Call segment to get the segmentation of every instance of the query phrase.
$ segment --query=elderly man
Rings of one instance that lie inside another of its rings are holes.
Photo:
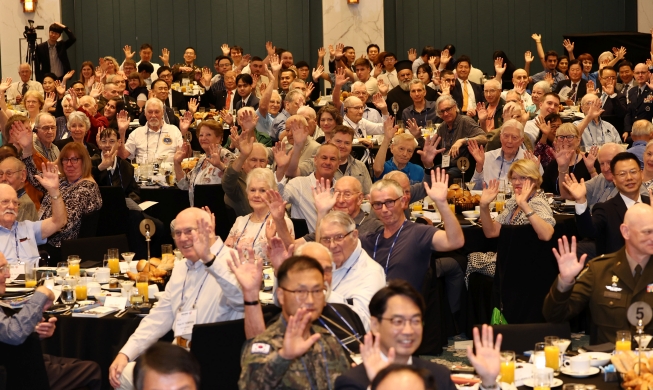
[[[616,84],[617,74],[614,68],[610,66],[606,66],[599,70],[599,77],[598,79],[601,85],[601,90],[600,97],[603,110],[604,110],[603,115],[622,117],[625,117],[627,105],[627,100],[625,95],[616,89]]]
[[[457,159],[460,157],[470,157],[467,146],[470,140],[474,140],[480,145],[484,145],[488,142],[484,132],[472,118],[466,115],[460,114],[457,104],[453,97],[449,95],[444,95],[436,100],[437,115],[445,122],[438,129],[438,135],[442,141],[440,146],[445,149],[442,159],[441,167],[445,169],[450,177],[461,177],[461,173],[457,166]]]
[[[147,159],[151,161],[165,156],[166,161],[172,161],[177,148],[182,146],[183,142],[182,133],[176,126],[164,123],[163,118],[164,106],[160,99],[156,98],[150,98],[146,103],[144,110],[147,121],[146,125],[139,127],[132,132],[126,142],[119,145],[119,150],[118,155],[122,158],[135,158],[140,161],[142,159]],[[129,126],[129,120],[126,111],[121,111],[117,116],[120,139],[126,139],[126,132]],[[186,115],[181,122],[182,131],[188,131],[191,119]],[[158,80],[154,83],[164,83]]]
[[[110,367],[109,376],[111,384],[114,388],[129,389],[133,388],[132,379],[133,362],[141,353],[171,330],[175,334],[174,344],[189,349],[194,324],[202,324],[233,320],[243,318],[243,294],[234,275],[227,267],[227,260],[236,252],[225,246],[220,237],[215,236],[215,216],[197,208],[189,208],[179,213],[175,221],[174,239],[184,258],[173,270],[165,291],[159,302],[141,322],[138,327],[120,351]]]
[[[501,128],[500,139],[502,148],[493,150],[488,152],[484,152],[483,147],[479,147],[475,141],[470,141],[469,146],[469,150],[476,161],[476,167],[471,180],[474,184],[473,190],[482,190],[492,180],[508,180],[508,172],[512,164],[516,161],[524,158],[525,150],[521,148],[524,137],[523,126],[516,119],[510,119]],[[543,174],[543,170],[540,164],[540,174]]]
[[[34,149],[48,160],[52,162],[56,161],[58,159],[60,152],[59,148],[55,145],[53,143],[55,139],[57,130],[56,121],[54,117],[48,113],[40,113],[35,117],[34,128],[36,131],[36,136],[34,139]]]
[[[596,254],[600,255],[614,252],[623,246],[624,241],[619,233],[620,225],[624,218],[625,211],[637,203],[645,203],[650,204],[649,196],[640,194],[640,189],[642,182],[642,176],[637,158],[631,153],[623,152],[618,154],[611,160],[610,165],[614,183],[620,194],[602,203],[595,204],[590,214],[587,199],[587,190],[582,180],[579,184],[573,176],[566,176],[563,185],[576,203],[575,209],[577,227],[579,232],[583,237],[595,239],[596,243]]]
[[[484,91],[484,95],[487,102],[487,106],[481,102],[477,107],[477,114],[480,126],[484,131],[488,132],[500,128],[503,122],[503,108],[506,102],[500,97],[501,89],[501,83],[495,79],[490,79],[483,85]]]
[[[351,95],[358,98],[361,102],[365,102],[363,111],[362,118],[374,123],[382,123],[382,117],[371,101],[372,96],[370,96],[364,83],[358,81],[351,84]],[[335,84],[332,93],[334,106],[338,109],[343,117],[346,115],[345,107],[343,103],[340,99],[342,86],[346,83],[347,79],[344,75],[343,69],[339,69],[336,73]]]
[[[653,124],[646,120],[637,120],[633,125],[632,130],[631,137],[633,141],[633,145],[625,151],[635,154],[638,158],[640,163],[640,167],[643,169],[644,165],[644,154],[647,145],[650,140],[653,139]]]
[[[537,125],[538,120],[543,123],[545,117],[550,114],[557,113],[560,105],[560,98],[555,92],[548,92],[543,95],[542,101],[539,107],[539,111],[538,116],[533,119],[528,121],[524,127],[524,133],[530,140],[532,145],[535,145],[538,139],[540,131]],[[535,99],[535,88],[534,90],[534,101]]]
[[[343,125],[351,127],[355,132],[355,136],[359,142],[371,147],[371,141],[366,139],[367,135],[378,135],[383,134],[384,122],[389,116],[387,106],[383,98],[378,94],[374,98],[374,103],[378,109],[382,111],[382,123],[376,123],[366,119],[363,116],[366,106],[360,99],[355,96],[348,97],[343,103],[345,116],[343,118]]]
[[[108,82],[104,84],[103,92],[102,92],[101,96],[97,99],[98,111],[102,112],[104,109],[104,107],[108,101],[114,98],[119,97],[121,93],[120,88],[117,84],[112,81],[108,81]],[[114,79],[110,76],[112,80]]]
[[[528,85],[528,74],[525,69],[518,68],[513,73],[512,82],[514,86],[514,91],[517,91],[523,104],[523,107],[528,107],[533,104],[531,96],[527,91],[526,88]],[[508,90],[501,92],[500,97],[507,101],[507,96]]]
[[[625,213],[623,221],[620,225],[618,233],[625,245],[617,248],[616,252],[603,255],[588,262],[587,268],[584,264],[587,256],[582,256],[579,261],[576,254],[576,240],[573,236],[570,245],[565,236],[558,241],[559,249],[554,251],[560,271],[559,276],[554,282],[544,302],[543,314],[548,322],[564,322],[574,317],[589,306],[596,337],[591,339],[591,344],[615,342],[616,331],[630,328],[626,313],[631,303],[641,301],[653,306],[653,295],[648,292],[647,285],[653,277],[653,262],[649,261],[653,253],[653,241],[650,236],[653,229],[653,209],[648,205],[639,203],[632,206]],[[645,329],[647,333],[653,331],[653,323],[649,323]]]
[[[444,252],[462,247],[464,243],[464,238],[461,227],[453,213],[448,207],[446,197],[448,178],[444,170],[437,169],[437,174],[431,170],[431,186],[425,184],[426,191],[441,212],[442,220],[447,227],[445,231],[429,226],[416,224],[406,220],[404,210],[407,206],[403,190],[396,181],[384,179],[377,182],[371,188],[370,202],[377,216],[384,226],[383,231],[376,233],[369,233],[361,238],[363,248],[384,268],[387,280],[402,279],[407,281],[417,289],[421,289],[426,272],[429,267],[432,250]]]
[[[37,81],[31,80],[32,73],[32,69],[30,65],[25,63],[19,65],[18,72],[20,80],[11,84],[9,88],[6,92],[6,98],[9,103],[14,104],[20,104],[25,93],[30,90],[37,91],[44,95],[44,91],[41,83]]]
[[[211,104],[218,110],[226,110],[231,113],[232,113],[235,107],[235,103],[240,100],[240,96],[238,95],[237,88],[236,78],[238,74],[234,71],[230,70],[225,72],[222,80],[224,83],[224,89],[220,90],[216,90],[219,83],[214,84],[214,88],[210,86],[210,81],[203,77],[202,81],[203,85],[208,88],[205,94],[203,95],[202,100]],[[209,72],[206,77],[210,77],[211,73]]]
[[[291,116],[296,114],[299,108],[305,105],[305,94],[300,90],[294,90],[287,93],[284,98],[284,107],[273,120],[272,127],[270,135],[273,141],[276,142],[280,140],[280,133],[286,128],[286,120]]]
[[[168,77],[162,76],[152,83],[151,92],[155,98],[159,100],[162,104],[161,117],[165,124],[169,124],[176,127],[180,127],[180,119],[174,114],[174,110],[170,107],[166,106],[169,96],[170,87],[166,80]],[[140,114],[139,119],[140,126],[145,126],[148,120],[145,109],[143,109]],[[165,70],[166,66],[159,69],[164,69],[167,73],[170,70]],[[165,72],[159,72],[163,75]]]
[[[413,78],[412,64],[411,61],[405,60],[396,63],[395,67],[399,84],[387,93],[388,86],[380,86],[380,92],[383,94],[387,94],[387,100],[386,98],[387,107],[390,107],[395,115],[401,114],[406,108],[413,104],[409,91],[410,87],[410,82]],[[435,101],[438,95],[436,91],[430,87],[426,86],[426,100]],[[395,114],[394,103],[397,103],[397,110]]]
[[[425,303],[421,294],[407,282],[395,279],[373,296],[369,305],[373,330],[366,336],[361,350],[366,352],[363,355],[363,362],[336,379],[336,389],[367,390],[378,372],[393,362],[398,365],[403,365],[427,371],[435,380],[437,390],[456,390],[451,378],[450,372],[445,366],[414,356],[421,343],[424,330]],[[470,346],[467,352],[470,361],[481,378],[481,389],[492,389],[498,387],[496,380],[500,370],[500,352],[501,338],[499,334],[495,344],[492,329],[484,324],[481,338],[478,329],[474,329],[473,335],[476,355],[472,354]],[[399,386],[393,389],[418,389],[419,387],[403,387]],[[394,354],[394,360],[387,359]],[[402,381],[402,386],[407,383]]]
[[[413,104],[404,109],[401,115],[402,120],[406,123],[409,121],[414,121],[417,126],[421,128],[426,128],[428,121],[435,123],[441,122],[441,119],[437,116],[435,102],[426,100],[425,98],[426,92],[426,87],[422,81],[418,79],[412,79],[410,83],[409,91]],[[421,134],[412,134],[418,138],[421,138]]]
[[[636,86],[632,88],[628,92],[628,101],[627,112],[624,121],[624,130],[623,139],[625,140],[628,135],[631,131],[632,126],[634,122],[640,119],[645,119],[649,121],[653,120],[653,91],[648,85],[650,78],[649,67],[645,64],[641,63],[636,65],[634,71]]]
[[[24,163],[15,157],[8,157],[0,162],[0,173],[4,173],[0,178],[0,183],[7,184],[13,188],[16,192],[18,197],[18,209],[16,221],[20,222],[25,221],[37,221],[40,219],[35,205],[25,190],[26,175],[27,175]]]
[[[37,246],[46,243],[48,237],[57,232],[67,224],[67,212],[59,188],[59,181],[58,170],[55,164],[48,163],[42,167],[42,175],[35,177],[47,191],[52,200],[52,217],[39,221],[17,221],[18,209],[20,204],[16,190],[8,184],[0,184],[0,211],[2,216],[0,220],[0,250],[11,264],[17,264],[21,262],[37,266],[40,258]]]
[[[578,120],[573,123],[578,129],[581,135],[581,144],[587,148],[596,145],[602,145],[606,143],[621,143],[620,135],[614,126],[610,123],[602,120],[600,116],[603,111],[601,108],[601,101],[599,97],[594,94],[585,94],[581,101],[581,108],[586,117],[582,120]]]

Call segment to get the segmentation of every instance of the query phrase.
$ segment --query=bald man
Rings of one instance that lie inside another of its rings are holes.
[[[528,74],[525,70],[520,68],[521,69],[516,69],[513,73],[512,83],[513,83],[515,89],[511,90],[516,92],[519,95],[524,107],[529,107],[533,105],[533,102],[530,94],[526,90],[528,83]],[[501,93],[501,98],[505,101],[507,101],[507,94],[511,91],[506,90]]]
[[[225,247],[220,237],[215,235],[215,216],[199,208],[188,208],[179,213],[175,220],[174,239],[184,258],[175,266],[165,291],[158,304],[142,322],[120,351],[110,368],[109,377],[111,384],[114,388],[133,389],[132,374],[134,360],[144,351],[172,329],[175,335],[174,343],[187,349],[191,347],[192,325],[183,326],[179,324],[181,320],[193,318],[195,324],[202,324],[234,320],[243,318],[243,295],[235,275],[227,268],[227,259],[231,259],[232,248]]]
[[[615,342],[616,331],[631,328],[626,315],[628,308],[633,302],[642,301],[653,306],[653,294],[649,293],[648,283],[653,279],[653,263],[649,260],[653,254],[653,207],[640,203],[629,208],[620,227],[620,232],[626,245],[616,252],[604,255],[591,260],[585,269],[584,264],[587,256],[582,256],[579,261],[576,255],[576,239],[572,237],[571,245],[564,236],[558,243],[558,250],[554,249],[560,272],[544,302],[543,314],[548,322],[564,322],[574,317],[589,305],[593,324],[590,339],[591,344]],[[653,321],[645,328],[645,333],[653,332]]]
[[[653,119],[653,91],[647,84],[650,80],[650,73],[647,64],[640,63],[635,66],[634,72],[636,85],[628,91],[628,103],[626,115],[624,121],[624,130],[623,139],[625,139],[631,131],[633,123],[638,120],[643,119],[650,121]]]

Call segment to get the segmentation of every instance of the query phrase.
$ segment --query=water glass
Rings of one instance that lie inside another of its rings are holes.
[[[49,270],[43,272],[41,278],[42,281],[43,279],[43,285],[51,290],[54,288],[55,283],[54,276],[54,272]]]
[[[546,344],[543,342],[539,342],[541,343],[536,343],[535,346],[533,356],[533,364],[534,364],[536,368],[545,368],[546,366],[546,361],[545,350]]]
[[[76,285],[75,280],[69,277],[69,278],[64,279],[62,286],[61,299],[63,303],[68,305],[70,304],[74,304],[76,300],[76,294],[75,287]]]
[[[534,374],[533,379],[533,390],[546,390],[550,389],[553,382],[553,369],[546,367],[544,368],[535,368],[533,371]]]
[[[57,264],[57,276],[61,277],[62,278],[66,277],[68,273],[68,263],[66,262],[60,262],[58,263]]]

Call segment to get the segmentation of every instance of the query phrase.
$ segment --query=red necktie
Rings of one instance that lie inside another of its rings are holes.
[[[229,110],[231,103],[231,97],[232,91],[228,91],[226,100],[225,109]]]

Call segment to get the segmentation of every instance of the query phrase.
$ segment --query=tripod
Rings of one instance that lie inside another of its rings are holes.
[[[32,79],[35,79],[34,75],[36,71],[36,43],[37,35],[36,30],[45,28],[42,26],[34,26],[34,20],[28,20],[29,26],[25,26],[25,30],[23,34],[26,39],[28,44],[28,48],[25,60],[31,67],[32,71]]]

